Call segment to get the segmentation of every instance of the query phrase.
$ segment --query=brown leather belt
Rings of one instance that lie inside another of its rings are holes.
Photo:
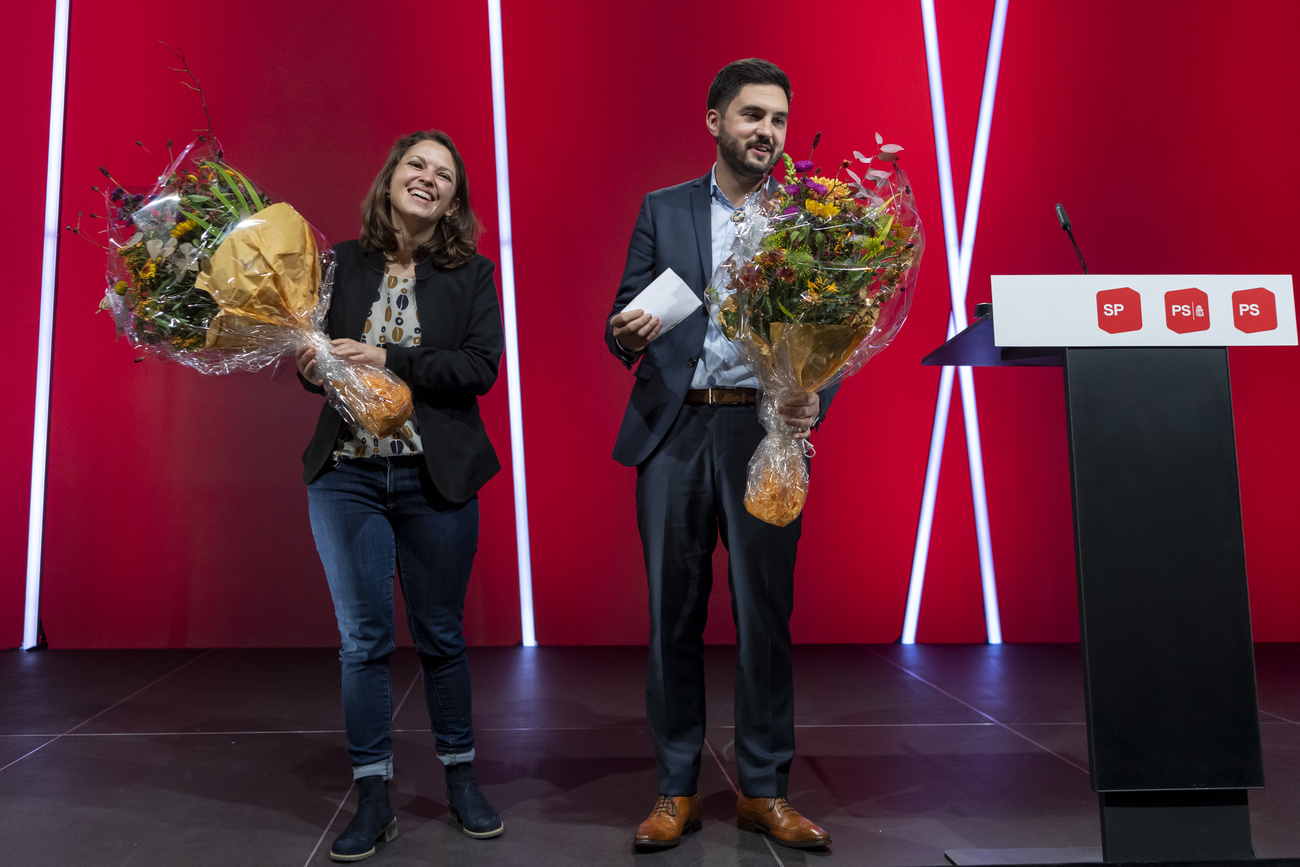
[[[757,401],[758,390],[750,388],[727,387],[727,388],[689,389],[684,400],[687,404],[702,405],[714,405],[743,406],[754,405]]]

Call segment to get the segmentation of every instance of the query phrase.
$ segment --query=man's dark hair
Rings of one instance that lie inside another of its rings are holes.
[[[791,87],[788,77],[781,69],[771,62],[757,58],[748,58],[729,63],[718,72],[709,88],[707,100],[707,109],[716,110],[723,114],[744,86],[751,84],[769,84],[781,87],[789,101],[791,97]]]

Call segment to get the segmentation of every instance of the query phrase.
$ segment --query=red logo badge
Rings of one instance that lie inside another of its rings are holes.
[[[1267,289],[1260,287],[1232,292],[1234,324],[1237,329],[1245,333],[1253,333],[1277,329],[1277,313],[1275,296]]]
[[[1182,334],[1207,330],[1210,326],[1207,294],[1195,287],[1167,292],[1164,297],[1167,327],[1176,333]]]
[[[1099,291],[1096,296],[1098,324],[1103,331],[1112,334],[1141,330],[1142,326],[1141,301],[1139,293],[1131,288],[1126,287]]]

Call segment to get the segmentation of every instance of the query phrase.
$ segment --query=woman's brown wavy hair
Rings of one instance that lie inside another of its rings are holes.
[[[389,189],[395,169],[402,158],[411,147],[422,141],[433,141],[445,147],[453,158],[456,176],[455,192],[453,198],[456,208],[440,219],[431,238],[413,253],[417,262],[430,257],[441,268],[454,268],[463,265],[474,256],[482,226],[471,206],[469,187],[463,159],[449,136],[441,130],[416,132],[399,138],[393,147],[383,167],[374,180],[361,206],[361,224],[360,245],[365,250],[389,254],[398,251],[397,233],[390,214]]]

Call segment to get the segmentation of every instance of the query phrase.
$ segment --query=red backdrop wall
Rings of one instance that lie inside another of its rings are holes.
[[[42,616],[52,644],[66,647],[332,644],[337,641],[331,606],[309,530],[299,457],[314,427],[321,400],[301,390],[290,368],[272,375],[214,377],[137,356],[124,341],[112,342],[112,322],[95,308],[104,290],[103,254],[89,244],[66,241],[61,256]],[[395,138],[416,128],[445,127],[463,152],[476,208],[487,226],[482,248],[494,258],[498,250],[486,6],[390,3],[381,16],[351,4],[270,4],[238,0],[223,5],[221,28],[193,27],[166,2],[137,3],[128,17],[114,4],[82,1],[73,5],[65,162],[64,214],[104,210],[91,185],[104,183],[95,167],[106,164],[120,181],[150,183],[165,165],[167,139],[185,142],[207,125],[198,100],[160,40],[183,50],[204,86],[215,132],[230,162],[295,206],[333,241],[357,236],[359,203]],[[506,469],[481,492],[484,547],[477,559],[466,632],[478,643],[513,643],[519,636],[505,378],[484,402],[485,421],[500,446]],[[439,33],[437,58],[413,55],[410,33]]]
[[[703,128],[705,88],[715,69],[738,56],[761,55],[780,62],[795,84],[787,150],[802,157],[819,129],[825,163],[869,145],[876,130],[901,144],[931,238],[912,317],[896,343],[845,385],[820,435],[799,563],[794,633],[800,641],[892,641],[900,631],[938,375],[917,362],[942,339],[949,305],[919,6],[903,3],[836,10],[832,20],[786,26],[788,7],[760,2],[746,19],[684,2],[663,4],[649,17],[572,1],[553,13],[515,2],[505,4],[507,81],[544,74],[544,98],[509,102],[513,154],[544,140],[562,165],[582,172],[582,259],[565,258],[556,235],[525,231],[556,210],[552,197],[537,196],[516,208],[526,429],[530,455],[542,450],[573,457],[529,465],[539,637],[556,643],[643,641],[644,590],[632,508],[633,471],[591,459],[609,453],[631,380],[599,342],[640,198],[648,190],[697,177],[709,168],[713,145]],[[969,301],[988,300],[988,274],[1074,272],[1073,252],[1051,215],[1055,200],[1068,203],[1097,271],[1293,273],[1297,260],[1282,227],[1297,183],[1279,147],[1294,134],[1295,114],[1285,107],[1299,75],[1278,42],[1300,19],[1284,4],[1254,4],[1249,24],[1225,31],[1212,4],[1192,4],[1172,31],[1159,13],[1107,2],[1068,7],[1012,3]],[[1011,641],[1076,640],[1078,630],[1060,371],[977,371],[1004,636]],[[1234,352],[1250,564],[1260,638],[1297,635],[1293,572],[1276,522],[1296,519],[1295,460],[1273,403],[1296,390],[1297,351],[1287,349]],[[979,641],[985,638],[960,409],[953,407],[918,637],[926,641]],[[993,4],[940,2],[938,14],[958,202],[964,203]],[[1208,226],[1233,221],[1228,212],[1248,219],[1250,255],[1238,244],[1205,244]],[[823,39],[799,38],[803,27],[856,35],[852,62]],[[713,641],[731,638],[725,593],[716,593],[708,631]],[[555,409],[595,394],[580,425],[555,425]],[[1248,161],[1259,186],[1227,168]]]
[[[529,466],[530,498],[550,505],[532,510],[535,539],[581,538],[581,544],[555,544],[534,553],[539,640],[552,643],[643,642],[646,595],[633,507],[634,472],[608,458],[633,379],[604,347],[602,332],[622,270],[633,223],[644,192],[702,176],[712,164],[715,147],[704,126],[706,90],[715,71],[729,60],[754,55],[774,59],[789,73],[794,88],[787,148],[796,157],[807,155],[816,131],[824,133],[818,155],[828,163],[874,144],[875,130],[902,144],[932,238],[911,320],[896,344],[841,390],[831,418],[820,433],[800,553],[794,631],[800,641],[892,640],[898,634],[924,461],[935,374],[915,362],[935,341],[947,312],[934,154],[918,4],[892,6],[881,39],[871,38],[874,69],[851,69],[828,54],[821,40],[800,40],[771,22],[784,19],[786,6],[764,2],[739,19],[731,10],[684,2],[663,3],[655,16],[631,16],[610,7],[594,14],[585,2],[562,3],[558,18],[578,23],[558,41],[531,39],[552,13],[526,3],[505,4],[507,81],[522,79],[528,69],[547,69],[549,99],[510,102],[512,154],[539,140],[582,174],[581,256],[560,256],[554,235],[517,233],[526,431],[530,456],[545,449],[568,457]],[[707,634],[712,641],[733,639],[722,558]],[[836,10],[836,27],[864,35],[880,24],[879,12]],[[559,428],[550,420],[555,408],[581,399],[583,424]],[[518,225],[529,226],[556,203],[540,198],[521,204]],[[955,560],[974,564],[972,540],[969,553],[954,544]],[[591,491],[599,491],[600,509],[588,506]],[[665,63],[663,52],[672,45],[673,61]],[[553,335],[571,333],[561,345]]]
[[[972,282],[972,300],[988,300],[988,273],[1071,273],[1077,266],[1073,251],[1051,214],[1055,201],[1067,204],[1083,252],[1093,273],[1215,273],[1297,274],[1300,266],[1289,208],[1300,193],[1300,177],[1289,165],[1291,145],[1300,135],[1300,117],[1293,108],[1300,93],[1300,71],[1288,48],[1290,35],[1300,32],[1300,8],[1282,1],[1253,2],[1227,18],[1209,3],[1184,5],[1176,17],[1152,5],[1110,1],[1093,4],[1012,4]],[[1063,628],[1073,597],[1064,454],[1061,379],[1048,371],[1026,378],[1006,370],[981,372],[981,409],[990,427],[985,439],[986,463],[997,470],[998,567],[1019,562],[1019,573],[1001,572],[1009,604],[1023,606],[1004,615],[1023,623],[1036,615],[1035,596],[1047,603],[1044,584],[1067,588],[1050,606]],[[1300,518],[1300,459],[1293,445],[1300,409],[1300,350],[1291,347],[1230,349],[1243,510],[1255,638],[1266,642],[1300,638],[1300,597],[1291,528]],[[1043,514],[1049,496],[1059,515]]]
[[[919,5],[905,0],[789,24],[789,7],[762,0],[743,21],[733,11],[670,0],[654,12],[575,0],[548,6],[505,0],[503,11],[523,399],[537,632],[542,644],[643,642],[646,595],[631,498],[635,473],[608,458],[631,380],[600,339],[642,194],[707,172],[714,147],[703,127],[705,89],[716,68],[739,56],[762,55],[783,65],[795,85],[787,150],[802,157],[819,130],[823,165],[873,144],[876,130],[901,145],[930,239],[913,314],[895,344],[845,384],[819,437],[799,566],[794,632],[799,642],[890,641],[899,636],[939,373],[917,362],[942,340],[949,309],[936,164]],[[990,273],[1073,273],[1078,263],[1051,210],[1065,202],[1093,272],[1290,273],[1300,270],[1288,223],[1300,185],[1289,158],[1300,78],[1285,38],[1300,26],[1300,11],[1278,0],[1227,18],[1210,2],[1184,4],[1177,19],[1117,0],[1083,4],[1011,4],[968,302],[987,300]],[[65,239],[61,260],[43,617],[57,647],[331,644],[335,640],[328,598],[309,537],[298,460],[319,404],[285,375],[217,379],[135,357],[93,310],[103,287],[100,253]],[[294,204],[332,239],[354,237],[356,204],[395,135],[432,124],[448,128],[466,154],[489,257],[497,256],[486,10],[483,4],[400,5],[366,13],[332,1],[307,7],[232,2],[220,33],[186,27],[160,2],[124,17],[99,0],[74,3],[65,170],[64,217],[102,207],[89,190],[104,163],[120,178],[151,178],[161,167],[161,144],[206,124],[158,39],[184,48],[205,83],[216,129],[232,162]],[[977,370],[976,378],[1004,637],[1012,642],[1078,639],[1060,371]],[[1300,350],[1259,348],[1231,351],[1249,572],[1257,639],[1300,640],[1300,598],[1286,531],[1300,520],[1300,463],[1288,436],[1300,421]],[[918,637],[924,641],[979,641],[985,638],[960,405],[953,402]],[[964,202],[993,4],[940,0],[938,18],[957,200]],[[483,491],[483,538],[467,618],[471,641],[508,644],[520,639],[509,467]],[[7,629],[20,596],[21,543],[6,534],[0,608]],[[490,432],[508,464],[505,377],[484,404]],[[398,35],[421,28],[441,35],[437,62],[407,57]],[[726,591],[718,587],[707,633],[712,642],[732,639]],[[25,520],[25,479],[2,507]],[[22,65],[34,80],[49,58],[35,51]],[[31,147],[21,164],[43,166],[43,149]]]

